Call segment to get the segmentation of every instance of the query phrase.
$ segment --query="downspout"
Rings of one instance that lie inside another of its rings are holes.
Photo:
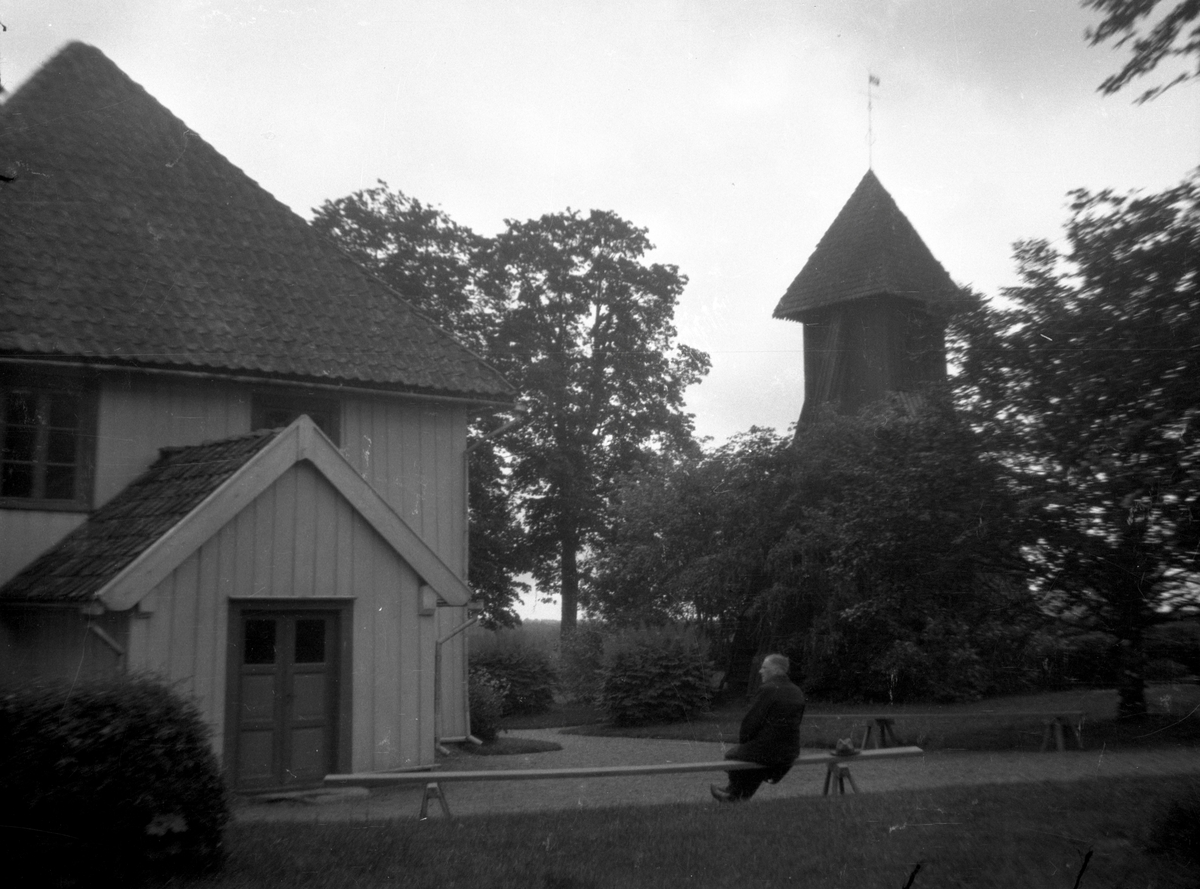
[[[461,738],[445,738],[440,736],[442,721],[441,713],[442,707],[441,699],[442,653],[443,644],[479,621],[480,617],[476,616],[464,622],[444,636],[437,640],[435,644],[435,657],[434,722],[439,735],[435,742],[436,750],[444,755],[448,755],[450,751],[443,746],[443,741],[450,741],[455,742],[465,740],[480,746],[482,741],[470,734],[469,715],[469,709],[467,715],[467,734]]]

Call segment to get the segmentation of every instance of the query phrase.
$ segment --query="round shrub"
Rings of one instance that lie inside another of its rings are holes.
[[[681,721],[706,711],[710,705],[712,691],[711,670],[705,647],[693,631],[655,630],[638,631],[615,637],[606,646],[605,661],[599,702],[613,724],[622,726]]]
[[[504,715],[541,713],[549,709],[553,702],[553,693],[556,679],[555,672],[548,656],[540,650],[519,643],[492,647],[471,654],[471,669],[485,669],[488,674],[504,683],[503,695]]]
[[[468,692],[469,696],[471,733],[482,741],[490,743],[496,739],[503,713],[503,689],[507,686],[504,682],[491,675],[486,669],[474,667],[469,672]]]
[[[8,859],[10,870],[43,874],[47,882],[126,885],[171,874],[205,872],[219,867],[223,856],[222,836],[228,817],[228,797],[217,760],[208,742],[208,732],[196,707],[152,679],[123,678],[70,685],[60,684],[11,688],[0,691],[0,824],[21,826],[19,856]],[[35,869],[17,867],[23,858]]]

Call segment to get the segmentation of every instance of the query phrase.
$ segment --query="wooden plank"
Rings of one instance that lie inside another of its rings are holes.
[[[645,765],[512,770],[404,773],[367,773],[328,775],[324,778],[326,786],[396,786],[454,782],[520,780],[545,780],[596,777],[620,777],[659,774],[741,770],[763,768],[762,764],[732,760],[651,764]],[[837,756],[829,753],[803,754],[794,761],[793,767],[856,762],[923,755],[921,747],[907,746],[874,750],[865,750],[854,756]]]
[[[1061,716],[1085,716],[1088,711],[1082,710],[1048,710],[1044,711],[1015,712],[999,711],[986,711],[955,713],[899,713],[887,715],[859,714],[828,714],[805,712],[805,722],[815,719],[838,719],[864,721],[876,721],[883,719],[895,721],[901,719],[938,717],[943,718],[985,717],[994,718],[1038,718],[1043,719]]]

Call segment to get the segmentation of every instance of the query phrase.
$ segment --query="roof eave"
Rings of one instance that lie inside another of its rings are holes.
[[[510,407],[517,401],[518,393],[512,388],[506,393],[483,393],[427,389],[383,382],[306,377],[266,372],[255,374],[217,368],[150,366],[138,363],[43,353],[10,352],[0,353],[0,365],[36,365],[40,367],[144,374],[208,380],[219,380],[255,385],[281,385],[299,389],[393,397],[412,400],[431,400],[483,407]]]

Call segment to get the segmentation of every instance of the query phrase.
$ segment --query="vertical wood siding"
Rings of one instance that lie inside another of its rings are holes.
[[[464,461],[467,415],[462,409],[422,403],[400,403],[378,399],[350,399],[344,404],[341,449],[354,467],[461,577],[466,574],[466,481]],[[465,639],[461,633],[442,646],[442,737],[459,737],[467,733],[468,707],[465,686],[467,664]],[[439,608],[435,631],[440,638],[466,619],[466,609]],[[434,677],[428,677],[430,695]]]
[[[250,390],[245,386],[215,382],[109,374],[103,378],[99,395],[95,484],[95,506],[103,505],[153,463],[161,447],[192,445],[250,431]]]
[[[433,702],[424,677],[432,671],[432,620],[418,616],[418,577],[313,468],[303,463],[296,465],[180,565],[145,601],[151,613],[136,619],[129,652],[132,664],[159,670],[182,691],[195,697],[212,730],[218,753],[223,746],[227,664],[225,655],[231,596],[271,599],[353,598],[351,638],[353,687],[351,693],[352,732],[351,769],[367,771],[431,763]]]
[[[354,398],[344,402],[341,449],[353,466],[422,537],[452,569],[461,572],[466,565],[463,543],[465,512],[463,498],[466,415],[463,409],[430,404]]]
[[[438,618],[417,616],[418,579],[314,472],[298,466],[189,558],[136,609],[127,629],[130,667],[161,672],[196,696],[213,726],[218,751],[223,741],[228,597],[355,597],[353,616],[354,698],[354,769],[379,769],[433,761],[433,652],[435,639],[465,620],[465,609],[440,609]],[[353,466],[452,569],[465,576],[465,410],[456,406],[352,396],[342,400],[341,447]],[[161,447],[195,444],[245,433],[251,429],[251,387],[243,384],[107,373],[99,394],[94,504],[99,507],[141,474],[157,457]],[[84,520],[82,514],[0,510],[0,583]],[[443,735],[456,736],[466,733],[465,639],[460,635],[443,647]],[[59,643],[50,643],[46,663],[59,653],[73,664]]]

